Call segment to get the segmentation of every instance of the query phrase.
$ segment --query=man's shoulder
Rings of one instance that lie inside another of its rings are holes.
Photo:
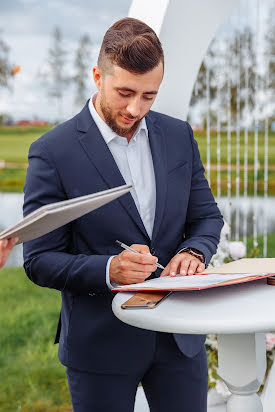
[[[167,124],[173,126],[180,126],[184,128],[190,126],[188,122],[168,115],[163,113],[151,110],[150,110],[147,116],[148,118],[154,122],[162,123],[163,124]]]
[[[181,131],[179,132],[185,132],[189,134],[193,131],[190,125],[187,121],[182,120],[178,118],[173,117],[166,114],[150,110],[147,116],[148,119],[154,123],[162,128],[177,129]]]
[[[76,129],[76,117],[78,116],[74,116],[74,117],[54,127],[45,133],[37,139],[34,143],[35,146],[49,146],[62,144],[66,142],[74,135],[75,135]]]

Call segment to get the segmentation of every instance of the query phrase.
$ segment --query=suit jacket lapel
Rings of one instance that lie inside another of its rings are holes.
[[[126,184],[106,143],[98,129],[91,115],[87,103],[86,105],[80,114],[77,121],[77,129],[84,133],[80,136],[79,141],[81,145],[86,152],[90,160],[96,168],[98,172],[102,177],[109,188],[120,186]],[[118,199],[126,211],[134,221],[142,232],[149,238],[132,196],[129,192]]]
[[[147,125],[149,134],[149,139],[151,150],[154,168],[156,184],[156,208],[154,224],[152,238],[152,242],[154,242],[157,236],[162,219],[164,211],[166,194],[167,190],[167,163],[166,150],[165,137],[162,131],[156,122],[153,118],[152,113],[149,113],[146,118]]]

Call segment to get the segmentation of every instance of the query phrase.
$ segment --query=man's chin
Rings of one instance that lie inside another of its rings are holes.
[[[135,121],[135,122],[130,124],[126,124],[123,122],[116,122],[117,130],[121,136],[125,136],[129,134],[129,132],[136,130],[138,126],[139,121]]]

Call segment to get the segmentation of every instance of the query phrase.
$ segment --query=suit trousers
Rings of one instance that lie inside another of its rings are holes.
[[[147,349],[152,351],[151,363],[141,364],[139,370],[126,374],[103,374],[87,372],[68,367],[67,372],[69,386],[74,412],[132,412],[134,408],[135,398],[138,385],[141,381],[151,412],[207,412],[208,368],[205,347],[194,358],[187,358],[179,349],[171,333],[156,332],[155,347]]]

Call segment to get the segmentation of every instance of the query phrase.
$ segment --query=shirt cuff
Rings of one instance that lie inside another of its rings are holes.
[[[106,283],[109,289],[111,290],[116,287],[121,286],[119,285],[114,282],[110,282],[110,276],[109,271],[111,260],[117,255],[113,255],[115,256],[112,256],[108,259],[106,267]]]

